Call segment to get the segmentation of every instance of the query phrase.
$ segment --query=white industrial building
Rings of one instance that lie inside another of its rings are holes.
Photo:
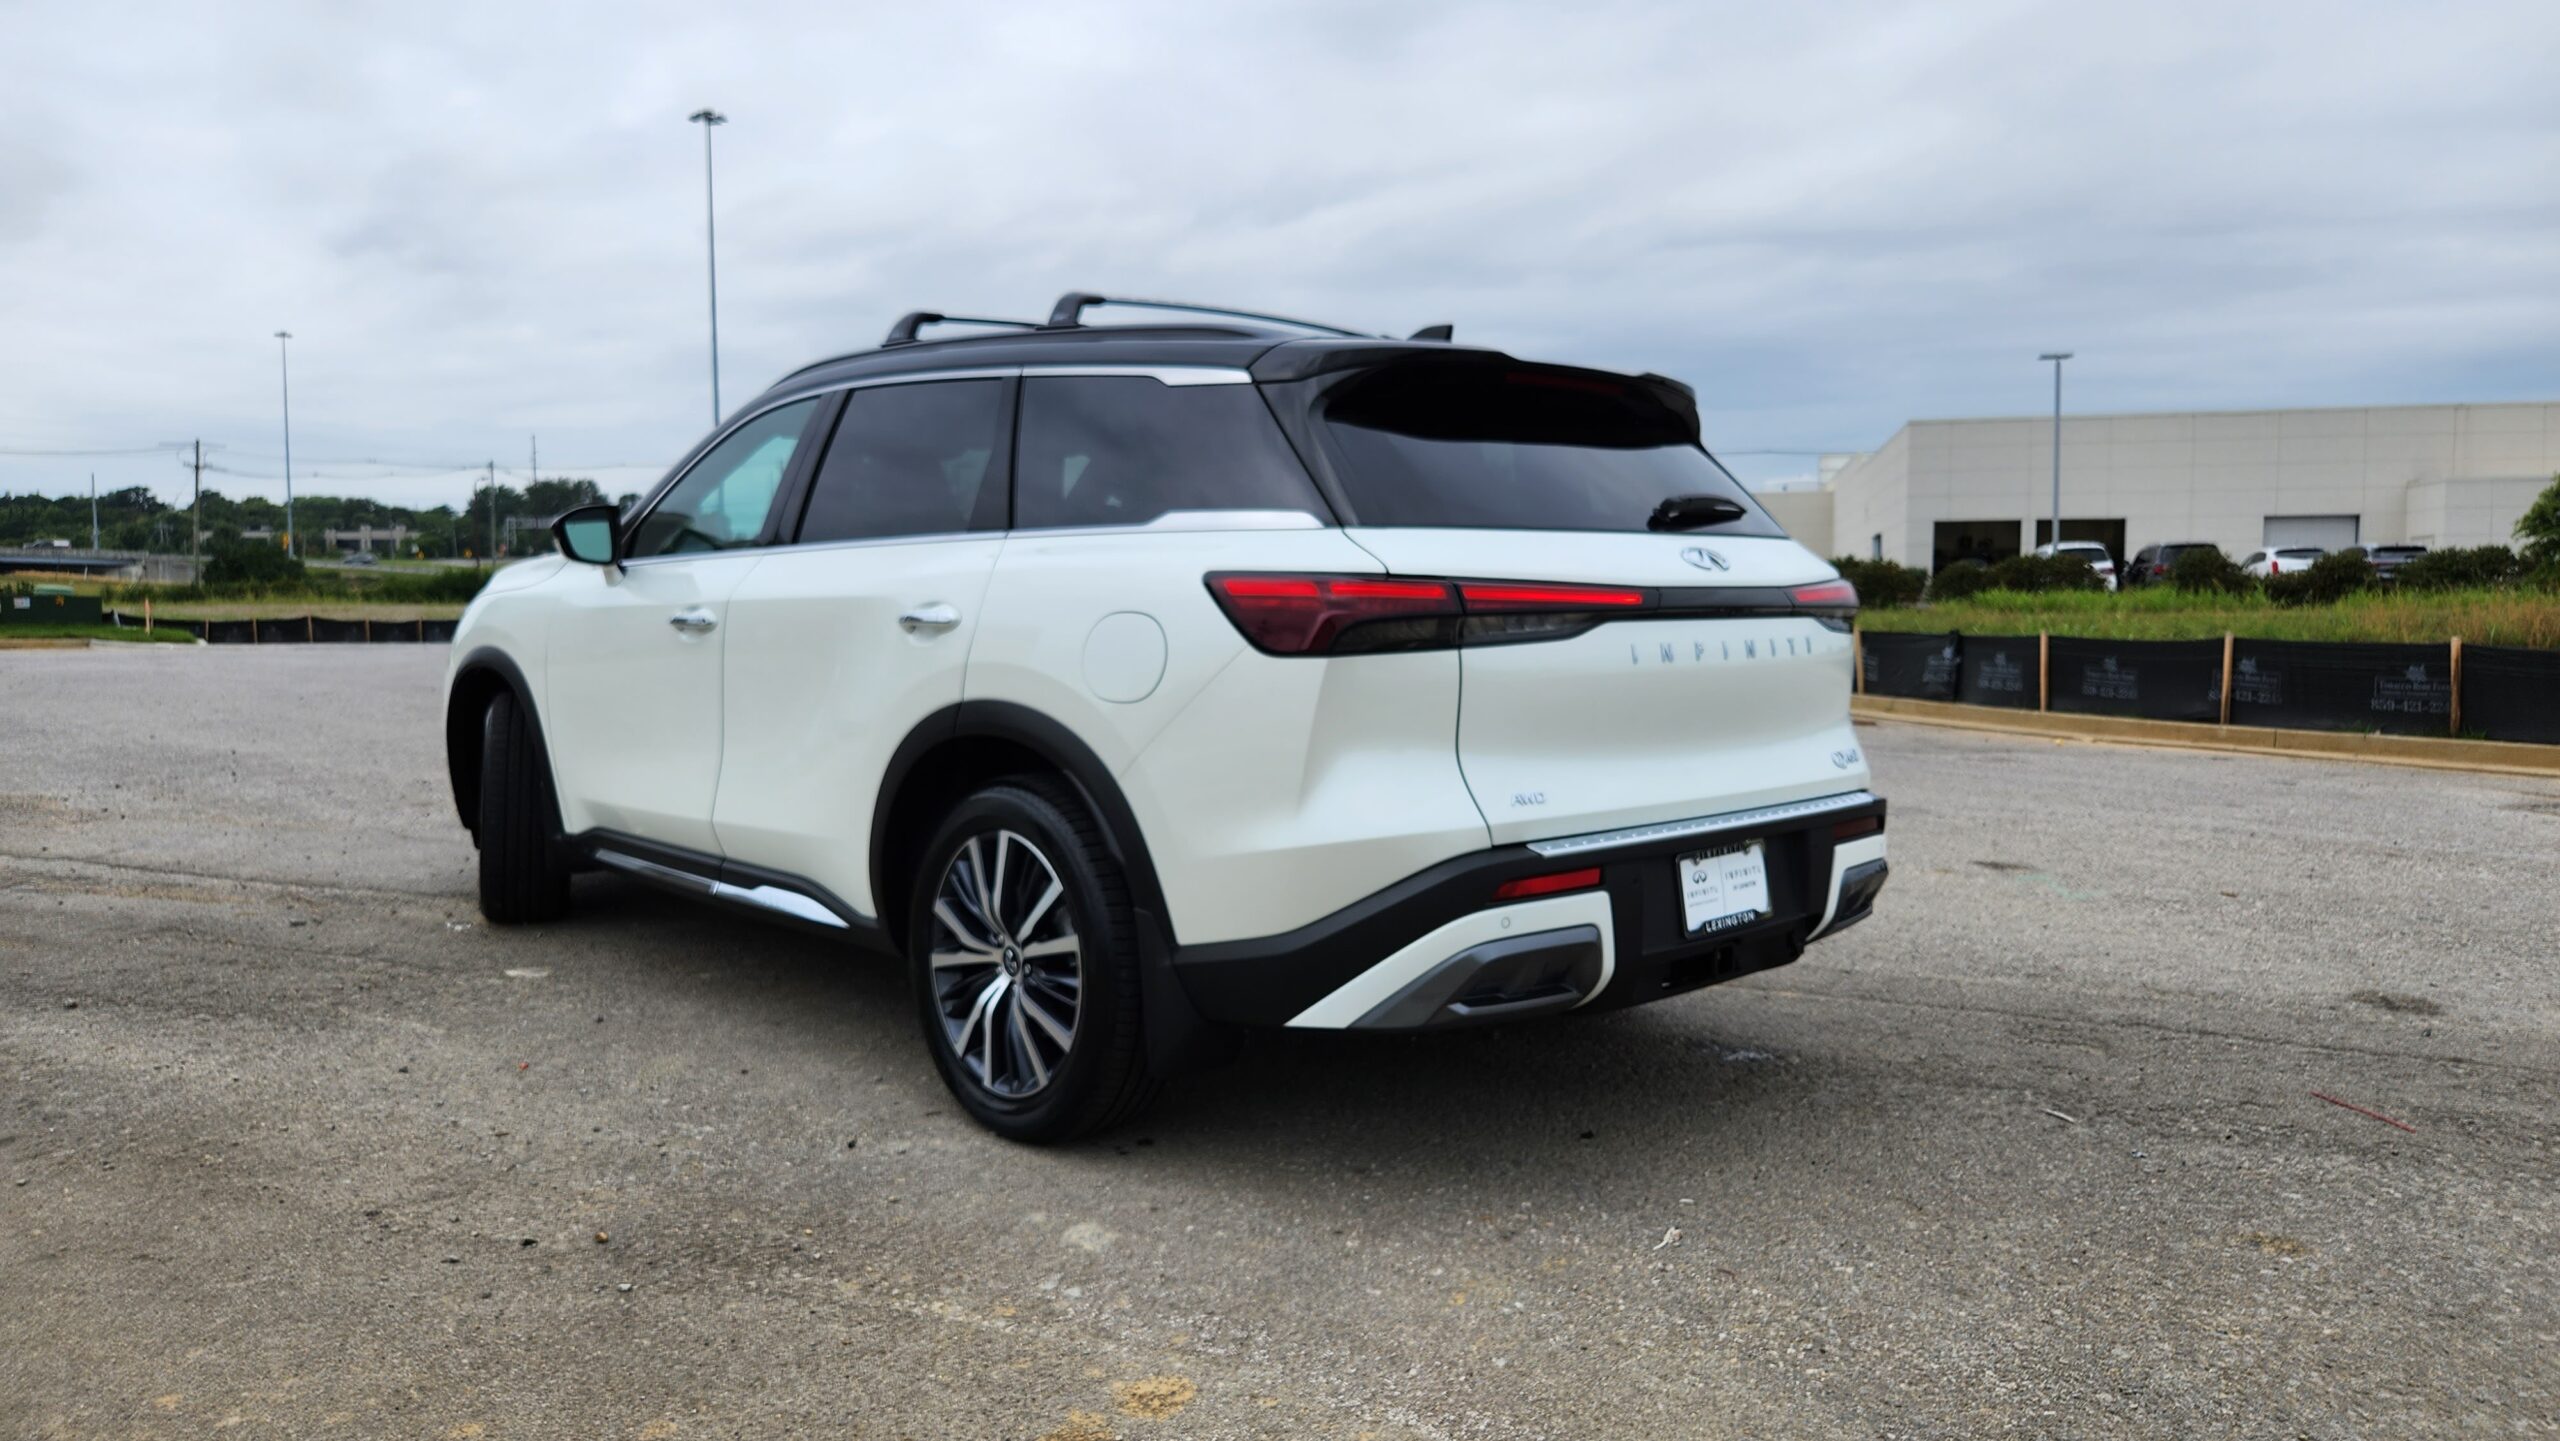
[[[2121,560],[2132,550],[2162,542],[2210,541],[2235,558],[2274,545],[2342,546],[2408,542],[2437,547],[2509,543],[2514,522],[2560,469],[2560,402],[2064,417],[2061,428],[2062,538],[2100,540]],[[2050,417],[1911,421],[1874,453],[1824,458],[1818,484],[1760,492],[1759,498],[1795,537],[1821,554],[1889,559],[1934,570],[1963,556],[1994,560],[2043,542],[2050,527],[2054,426]]]

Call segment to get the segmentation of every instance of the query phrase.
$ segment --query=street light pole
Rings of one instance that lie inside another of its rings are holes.
[[[283,429],[285,498],[287,515],[286,532],[286,546],[289,557],[294,554],[298,541],[295,531],[290,452],[289,361],[287,354],[291,332],[280,330],[274,334],[279,341]]]
[[[2054,389],[2051,530],[2049,541],[2058,556],[2062,538],[2060,534],[2061,510],[2060,506],[2062,393],[2062,363],[2073,357],[2070,352],[2049,352],[2038,356],[2039,362],[2051,362],[2054,367]]]
[[[727,117],[706,106],[688,117],[690,121],[702,125],[705,139],[706,215],[706,237],[709,283],[712,397],[712,420],[716,428],[721,416],[719,392],[719,365],[717,331],[716,224],[714,198],[712,130],[727,122]]]

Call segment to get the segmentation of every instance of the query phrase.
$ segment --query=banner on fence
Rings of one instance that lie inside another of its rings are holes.
[[[2049,661],[2052,671],[2048,708],[2056,712],[2127,716],[2176,721],[2211,722],[2219,721],[2223,644],[2219,641],[2098,640],[2055,636],[2049,640]]]
[[[2560,651],[2467,645],[2463,647],[2461,689],[2463,733],[2497,740],[2560,744]]]
[[[2237,643],[2232,685],[2231,720],[2233,724],[2442,736],[2449,733],[2452,697],[2449,647],[2437,645],[2283,642],[2244,639]]]
[[[1960,676],[1957,699],[1968,704],[2037,710],[2040,702],[2041,677],[2038,636],[1967,635],[1960,646]]]
[[[1960,638],[1952,634],[1940,635],[1888,632],[1863,632],[1860,637],[1863,690],[1873,694],[1943,701],[1955,700],[1961,647]]]

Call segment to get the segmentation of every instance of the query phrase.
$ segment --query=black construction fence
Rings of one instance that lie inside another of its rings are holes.
[[[152,627],[193,635],[210,644],[417,643],[450,643],[457,623],[452,620],[351,620],[303,616],[293,617],[203,621],[153,620]],[[121,627],[142,628],[145,618],[130,612],[109,611],[106,622]]]
[[[2192,722],[2560,744],[2560,650],[2480,646],[2296,642],[2241,639],[2182,641],[2107,640],[2059,636],[1860,632],[1859,689],[1868,694],[2034,710]]]

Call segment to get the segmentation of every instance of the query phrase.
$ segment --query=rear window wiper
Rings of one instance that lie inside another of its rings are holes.
[[[1718,495],[1688,495],[1667,498],[1658,504],[1647,521],[1648,529],[1658,531],[1685,530],[1726,523],[1744,518],[1748,513],[1745,507],[1730,498]]]

